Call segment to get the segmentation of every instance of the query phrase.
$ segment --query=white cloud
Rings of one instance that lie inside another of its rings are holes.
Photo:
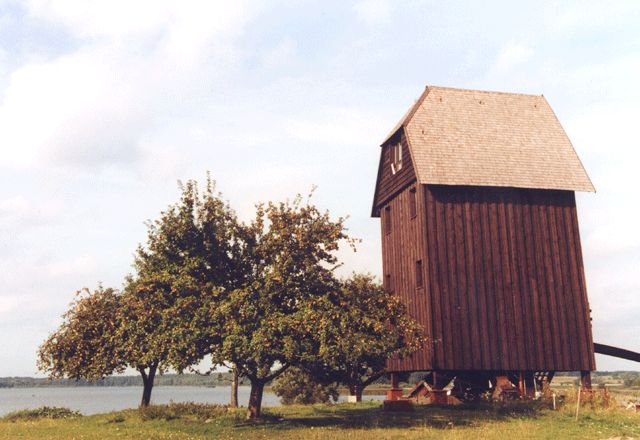
[[[517,66],[530,61],[533,57],[535,52],[532,48],[525,44],[511,41],[502,47],[498,54],[492,70],[498,74],[504,74],[508,73]]]
[[[140,139],[170,118],[192,112],[197,100],[215,91],[216,83],[233,69],[240,56],[234,41],[259,11],[259,4],[203,2],[178,3],[172,2],[72,2],[34,0],[28,4],[32,16],[55,24],[80,37],[92,37],[76,50],[49,61],[26,64],[11,72],[0,105],[0,165],[21,168],[57,164],[91,169],[112,164],[127,165],[140,161],[145,152],[139,147]]]
[[[3,229],[3,232],[11,232],[18,228],[22,228],[30,226],[42,224],[52,219],[60,212],[61,208],[60,204],[54,200],[49,200],[37,204],[30,201],[22,195],[19,195],[0,200],[0,225]]]
[[[29,0],[25,3],[29,12],[35,18],[63,26],[78,37],[106,37],[112,39],[136,37],[160,37],[167,29],[176,47],[191,47],[196,43],[206,40],[209,36],[223,33],[230,34],[241,32],[243,22],[253,15],[249,12],[262,8],[259,1],[214,2],[203,0],[184,0],[178,3],[170,0],[97,0],[89,2],[78,0]]]
[[[578,29],[586,29],[592,32],[596,29],[601,28],[606,28],[612,26],[619,26],[622,21],[628,20],[635,24],[640,16],[640,4],[634,0],[621,0],[614,2],[604,2],[600,0],[583,1],[576,3],[551,3],[558,9],[548,12],[549,21],[557,32],[564,33],[572,32]]]
[[[169,18],[166,6],[168,2],[147,0],[130,1],[122,0],[97,1],[87,2],[80,0],[30,0],[26,2],[29,13],[34,17],[64,26],[80,37],[94,37],[99,36],[120,37],[144,33],[155,30]]]
[[[388,0],[364,0],[357,2],[354,6],[354,11],[355,9],[357,19],[370,26],[373,26],[387,23],[390,20],[392,12],[392,3]]]
[[[28,210],[29,205],[25,198],[21,196],[17,196],[11,198],[0,201],[0,217],[9,216],[19,215]]]
[[[363,136],[364,132],[368,135],[379,132],[382,121],[378,120],[374,114],[368,114],[357,108],[321,108],[307,115],[289,118],[285,124],[285,130],[291,138],[315,144],[338,146],[336,145],[361,145],[367,142],[368,138]],[[349,154],[348,150],[345,154]]]
[[[134,134],[142,116],[137,111],[136,92],[134,84],[120,81],[125,73],[116,69],[115,54],[108,51],[90,51],[63,57],[49,63],[27,65],[13,73],[3,101],[0,106],[0,144],[3,150],[0,165],[26,167],[60,161],[87,164],[93,162],[130,161],[135,154],[135,143]]]
[[[262,58],[262,64],[267,68],[272,69],[290,64],[295,58],[297,54],[297,46],[295,41],[289,38],[286,38],[273,48],[265,53]]]
[[[0,295],[0,316],[8,314],[15,310],[19,303],[19,299],[14,296],[8,296]]]
[[[72,275],[77,276],[89,273],[94,272],[97,267],[96,261],[94,257],[89,255],[83,255],[66,261],[61,261],[50,263],[46,267],[48,275],[55,278],[59,277]]]

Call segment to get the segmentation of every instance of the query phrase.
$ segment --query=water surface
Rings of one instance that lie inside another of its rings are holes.
[[[139,405],[142,394],[142,387],[129,386],[123,387],[49,387],[27,388],[0,388],[0,416],[16,410],[46,406],[66,407],[80,412],[87,415],[131,408],[135,408]],[[166,386],[155,386],[152,393],[152,404],[165,404],[171,402],[188,402],[228,404],[230,396],[230,387]],[[263,406],[279,406],[279,398],[272,393],[265,392],[263,398]],[[239,386],[239,397],[240,403],[245,405],[248,400],[250,387],[246,386]]]
[[[0,388],[0,416],[16,410],[35,408],[45,406],[66,407],[88,415],[132,408],[136,408],[139,404],[142,394],[142,387],[131,386],[121,387],[102,387],[89,386],[85,387],[48,387],[26,388]],[[190,402],[220,404],[228,404],[230,396],[230,387],[169,386],[155,386],[152,393],[152,404],[164,404],[172,402]],[[263,406],[280,406],[279,398],[275,394],[265,391],[263,398]],[[250,386],[240,386],[238,392],[240,405],[247,405],[250,390]],[[370,396],[365,395],[362,399],[381,399],[383,396]],[[346,400],[344,396],[340,396],[341,401]]]

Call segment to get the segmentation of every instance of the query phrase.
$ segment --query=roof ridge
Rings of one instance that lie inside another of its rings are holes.
[[[383,145],[397,133],[399,129],[405,126],[409,122],[428,94],[430,90],[428,86],[426,86],[424,91],[421,94],[414,102],[408,110],[404,114],[398,122],[390,132],[386,136],[381,144],[381,146]]]
[[[468,92],[479,93],[495,94],[506,95],[525,96],[530,97],[543,97],[543,94],[535,94],[516,92],[509,92],[489,90],[485,90],[471,89],[454,87],[431,85],[427,85],[426,88],[432,88],[438,90],[451,90]]]

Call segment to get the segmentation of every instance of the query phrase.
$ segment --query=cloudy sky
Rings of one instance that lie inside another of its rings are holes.
[[[640,351],[640,205],[638,201],[640,149],[637,132],[640,121],[640,4],[636,1],[606,1],[466,2],[365,0],[361,1],[162,1],[0,0],[0,376],[34,375],[36,346],[55,328],[77,289],[102,283],[119,287],[130,266],[134,249],[145,238],[145,222],[178,197],[177,179],[201,179],[209,169],[221,190],[244,219],[249,217],[256,201],[285,199],[318,184],[316,203],[336,215],[350,215],[349,232],[364,240],[356,254],[344,253],[345,269],[381,273],[378,220],[369,218],[380,141],[427,84],[457,87],[544,94],[567,131],[599,192],[577,195],[595,340]],[[598,356],[599,369],[637,369],[640,365]]]

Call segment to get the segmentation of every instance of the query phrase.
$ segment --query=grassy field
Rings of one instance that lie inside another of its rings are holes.
[[[566,438],[587,439],[640,438],[640,414],[622,409],[583,409],[577,422],[572,408],[567,407],[557,411],[542,408],[535,403],[487,404],[452,407],[417,407],[414,413],[385,413],[377,402],[367,402],[360,404],[297,406],[266,409],[264,419],[257,422],[244,421],[244,411],[228,411],[222,407],[197,411],[177,411],[164,407],[157,407],[146,413],[132,410],[99,415],[58,419],[45,418],[10,421],[6,419],[0,420],[0,439],[251,439],[419,439],[549,439]]]

